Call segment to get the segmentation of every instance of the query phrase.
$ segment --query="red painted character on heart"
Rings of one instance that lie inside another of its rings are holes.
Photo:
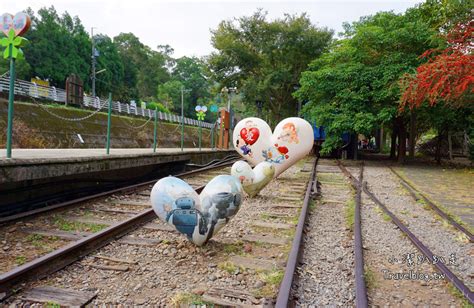
[[[259,136],[259,131],[255,124],[252,120],[249,120],[245,122],[245,127],[241,129],[239,138],[237,138],[236,143],[236,147],[240,148],[243,154],[252,157],[252,152],[251,145],[252,145],[258,140]]]

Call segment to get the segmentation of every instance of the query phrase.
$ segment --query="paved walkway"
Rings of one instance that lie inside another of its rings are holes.
[[[12,149],[12,159],[52,159],[56,158],[60,159],[67,158],[90,157],[107,157],[106,150],[102,148],[103,149]],[[154,149],[146,148],[123,148],[121,149],[110,149],[110,156],[140,155],[152,154]],[[180,153],[182,149],[178,148],[157,148],[157,154]],[[0,160],[6,160],[6,149],[0,149]],[[199,148],[184,148],[183,152],[199,152]],[[202,151],[211,151],[214,149],[208,148],[202,148]],[[217,152],[217,149],[213,150]]]
[[[401,171],[401,175],[410,181],[418,189],[423,193],[431,200],[438,204],[443,206],[452,214],[458,217],[464,222],[472,228],[474,227],[474,170],[469,168],[459,169],[450,169],[433,166],[406,166],[394,168],[397,171]]]

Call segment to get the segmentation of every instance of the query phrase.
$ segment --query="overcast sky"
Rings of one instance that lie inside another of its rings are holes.
[[[1,0],[0,15],[6,12],[14,14],[30,6],[36,12],[41,7],[54,5],[56,9],[60,14],[67,10],[71,16],[78,15],[85,27],[89,32],[91,27],[95,27],[94,32],[102,33],[112,37],[122,32],[131,32],[138,36],[143,43],[155,49],[157,45],[169,44],[175,50],[174,57],[189,56],[201,56],[209,54],[213,49],[210,42],[210,30],[216,28],[220,21],[242,16],[249,16],[259,8],[263,8],[271,19],[282,17],[284,13],[293,14],[307,12],[313,23],[320,27],[327,27],[333,29],[337,32],[342,30],[342,22],[347,21],[356,21],[362,16],[374,14],[379,11],[385,11],[404,12],[407,8],[423,1],[417,0],[374,0],[370,1],[346,0],[279,1],[241,1],[229,0],[221,1],[165,0],[64,0]]]

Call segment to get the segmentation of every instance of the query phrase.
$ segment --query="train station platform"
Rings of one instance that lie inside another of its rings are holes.
[[[20,204],[28,204],[45,200],[56,194],[61,197],[67,190],[82,195],[98,190],[116,188],[162,177],[184,171],[187,163],[202,164],[234,154],[235,150],[221,150],[206,148],[186,148],[182,150],[178,148],[159,148],[155,154],[151,148],[111,149],[110,155],[106,155],[106,149],[12,149],[12,159],[7,159],[5,149],[0,150],[0,217],[6,208],[13,208]]]
[[[72,149],[70,148],[66,149],[12,149],[12,159],[6,159],[6,149],[0,149],[0,162],[6,161],[27,160],[41,160],[48,159],[52,160],[61,159],[70,159],[100,157],[104,158],[131,155],[129,156],[139,155],[181,153],[181,148],[157,148],[156,153],[153,153],[153,150],[149,148],[132,148],[110,149],[110,155],[107,155],[105,149]],[[199,152],[199,149],[195,148],[184,148],[183,152],[188,153]],[[201,152],[220,151],[219,149],[202,148]]]
[[[469,168],[444,168],[439,166],[429,165],[411,165],[409,166],[401,166],[394,168],[403,178],[428,197],[428,198],[439,206],[440,205],[451,214],[458,218],[471,228],[474,228],[474,207],[472,206],[474,201],[474,177],[473,169]]]

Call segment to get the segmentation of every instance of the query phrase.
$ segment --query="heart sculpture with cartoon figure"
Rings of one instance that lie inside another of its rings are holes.
[[[153,209],[159,218],[173,227],[178,231],[186,235],[188,239],[198,246],[204,245],[215,234],[236,214],[240,207],[243,198],[242,185],[238,179],[230,175],[219,175],[210,181],[199,195],[195,192],[193,188],[184,181],[178,178],[172,176],[161,179],[154,185],[150,196]]]
[[[264,120],[257,118],[251,117],[241,120],[235,127],[233,135],[234,145],[239,154],[252,164],[256,165],[264,161],[271,163],[275,168],[274,178],[275,178],[291,166],[307,155],[312,150],[314,139],[312,126],[306,120],[296,117],[287,118],[281,121],[276,127],[273,134],[268,124]]]
[[[275,170],[273,164],[266,162],[262,162],[256,165],[253,169],[247,162],[243,161],[236,161],[232,166],[231,171],[231,175],[239,179],[242,184],[244,190],[250,197],[254,197],[256,195],[272,180]]]

